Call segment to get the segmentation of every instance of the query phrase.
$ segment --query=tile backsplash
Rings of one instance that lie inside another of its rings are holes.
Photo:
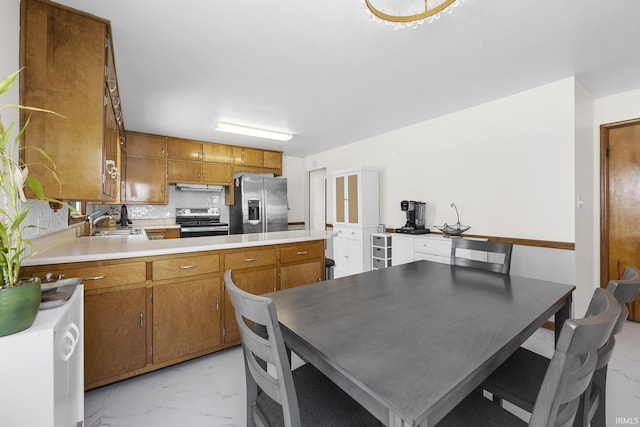
[[[178,190],[175,185],[169,185],[169,201],[167,205],[127,205],[129,217],[132,221],[138,220],[155,219],[174,219],[176,214],[176,208],[182,208],[187,207],[191,208],[212,207],[216,207],[220,208],[221,218],[221,222],[228,222],[229,215],[228,208],[224,203],[225,199],[225,192],[224,187],[221,192],[203,192]],[[115,207],[119,208],[121,204],[115,205],[89,204],[87,208],[88,213],[92,213],[98,211],[105,211],[110,207]]]

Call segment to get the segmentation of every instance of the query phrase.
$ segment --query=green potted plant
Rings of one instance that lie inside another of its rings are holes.
[[[29,122],[28,118],[22,128],[12,137],[13,121],[6,129],[0,117],[0,278],[0,337],[18,332],[31,326],[38,312],[41,296],[40,280],[36,278],[19,278],[22,261],[33,254],[30,250],[31,242],[23,236],[25,229],[37,227],[25,223],[25,219],[35,200],[27,200],[24,191],[25,186],[29,187],[39,201],[60,202],[45,196],[41,183],[37,178],[30,176],[28,166],[19,160],[20,149],[36,149],[50,162],[50,166],[44,165],[56,177],[52,160],[38,147],[20,147],[20,139]],[[19,71],[0,81],[0,96],[10,89],[18,75]],[[0,108],[0,113],[7,108],[50,112],[46,110],[12,104],[7,104]]]

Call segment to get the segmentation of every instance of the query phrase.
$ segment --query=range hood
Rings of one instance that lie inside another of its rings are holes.
[[[177,182],[176,188],[182,191],[189,191],[212,192],[222,192],[224,187],[220,185],[202,184],[178,183]]]

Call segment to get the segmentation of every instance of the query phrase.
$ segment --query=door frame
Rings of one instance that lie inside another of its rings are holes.
[[[606,287],[609,279],[609,229],[608,225],[609,221],[609,200],[608,196],[609,186],[609,163],[608,159],[609,139],[609,134],[610,130],[623,127],[640,125],[640,119],[633,119],[624,121],[605,124],[600,126],[600,287]]]

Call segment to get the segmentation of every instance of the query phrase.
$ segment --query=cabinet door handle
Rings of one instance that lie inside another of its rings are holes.
[[[298,250],[297,255],[304,255],[308,254],[308,251],[299,251]]]
[[[65,338],[69,340],[70,346],[69,351],[63,356],[63,360],[66,362],[70,360],[75,351],[75,349],[80,339],[80,333],[79,329],[75,323],[71,322],[69,325],[69,329],[65,332]]]
[[[41,281],[44,281],[49,282],[53,280],[53,279],[60,280],[64,278],[64,274],[54,274],[50,272],[49,272],[44,275],[45,276],[40,276]]]
[[[101,280],[105,279],[106,276],[102,275],[98,276],[96,276],[90,277],[82,278],[83,281],[94,280]]]
[[[247,258],[246,257],[245,262],[254,262],[259,260],[259,258],[255,257],[257,258]]]
[[[219,312],[219,298],[217,298],[216,301],[216,312]]]
[[[185,265],[183,266],[179,266],[179,269],[183,269],[184,270],[189,269],[193,269],[197,267],[196,265]]]
[[[140,313],[139,316],[139,327],[142,328],[144,327],[144,317],[143,313]]]

